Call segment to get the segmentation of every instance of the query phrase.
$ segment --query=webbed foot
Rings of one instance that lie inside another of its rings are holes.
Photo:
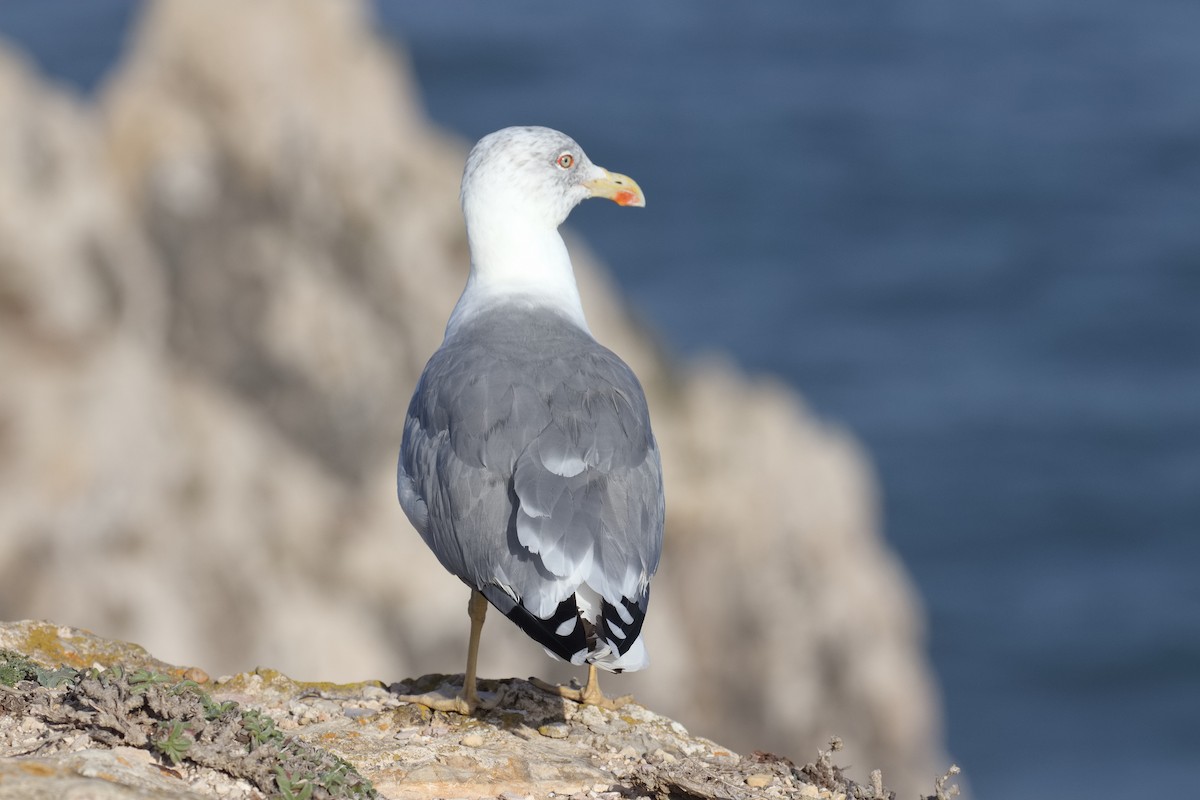
[[[530,678],[530,682],[538,688],[548,693],[585,705],[594,705],[609,710],[616,710],[634,701],[632,695],[625,695],[614,698],[606,697],[599,688],[598,681],[595,676],[595,671],[593,667],[589,672],[589,679],[585,687],[581,689],[566,687],[550,683],[537,678]]]

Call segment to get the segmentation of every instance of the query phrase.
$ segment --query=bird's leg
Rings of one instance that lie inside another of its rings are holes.
[[[476,687],[477,661],[480,637],[487,610],[487,600],[478,590],[472,590],[468,606],[468,612],[471,622],[471,626],[466,669],[462,691],[453,697],[434,692],[417,695],[400,695],[399,700],[420,704],[433,710],[458,713],[468,717],[478,708],[489,709],[497,706],[502,697],[502,692],[498,692],[495,697],[488,700],[480,700]]]
[[[480,591],[472,589],[468,605],[468,612],[471,622],[471,628],[468,649],[468,657],[466,669],[464,676],[463,695],[467,704],[473,709],[478,704],[478,697],[476,689],[477,677],[477,661],[480,637],[487,610],[487,601]]]
[[[615,698],[608,698],[601,691],[598,680],[598,670],[594,664],[589,664],[589,669],[587,683],[583,689],[576,689],[555,685],[536,678],[530,678],[531,683],[542,690],[585,705],[594,705],[611,710],[619,709],[633,701],[632,695],[626,695]]]

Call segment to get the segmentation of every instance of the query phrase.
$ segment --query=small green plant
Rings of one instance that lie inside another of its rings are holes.
[[[333,795],[345,785],[348,774],[348,765],[344,762],[339,762],[334,768],[323,774],[318,777],[319,783],[328,791]]]
[[[276,726],[274,721],[269,717],[256,710],[249,710],[242,713],[242,726],[250,736],[249,748],[252,752],[257,747],[272,742],[281,742],[284,738],[282,733]]]
[[[114,665],[107,668],[96,666],[91,667],[83,674],[88,679],[101,681],[107,683],[119,682],[124,676],[124,669],[119,665]]]
[[[296,780],[288,776],[281,766],[275,766],[276,784],[279,790],[281,800],[311,800],[314,788],[311,781]]]
[[[217,703],[206,693],[201,692],[199,696],[204,712],[205,721],[214,721],[226,713],[236,709],[238,704],[234,701],[228,701],[221,703]]]
[[[372,798],[378,797],[372,785],[361,777],[350,763],[334,755],[335,766],[325,772],[318,775],[316,781],[331,795],[337,797],[351,797]]]
[[[176,720],[169,723],[165,722],[159,723],[160,731],[165,731],[166,735],[151,742],[153,748],[175,766],[179,765],[191,744],[191,742],[186,735],[186,728],[182,722]]]
[[[6,650],[0,650],[0,684],[11,687],[23,680],[30,680],[32,676],[32,664],[24,657],[14,652]]]
[[[42,666],[13,651],[4,650],[0,652],[0,683],[10,687],[23,680],[34,681],[40,686],[53,689],[75,682],[81,674],[78,670],[68,667],[53,669]]]
[[[128,678],[128,682],[132,692],[139,694],[145,693],[151,686],[167,684],[173,682],[170,676],[154,672],[144,669],[139,669],[129,674]]]

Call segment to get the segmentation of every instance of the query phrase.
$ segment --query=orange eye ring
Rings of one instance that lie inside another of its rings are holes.
[[[562,153],[556,160],[556,164],[563,169],[569,169],[573,167],[575,160],[572,154],[568,153]]]

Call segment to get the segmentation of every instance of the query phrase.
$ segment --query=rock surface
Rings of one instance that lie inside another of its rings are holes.
[[[454,797],[489,798],[557,797],[598,800],[625,798],[786,798],[886,800],[892,797],[878,777],[870,788],[847,781],[825,752],[802,770],[782,758],[761,754],[745,758],[633,703],[615,711],[586,707],[540,692],[524,680],[489,681],[481,688],[502,697],[496,708],[469,719],[402,702],[395,693],[372,682],[341,685],[300,683],[267,669],[209,681],[203,674],[154,661],[142,649],[46,622],[0,623],[0,798],[258,798],[265,793],[286,797],[379,797],[407,800]],[[455,690],[435,674],[399,687],[406,691]]]
[[[149,645],[170,659],[228,673],[247,663],[272,663],[295,675],[344,680],[462,669],[467,591],[443,571],[409,528],[394,499],[394,466],[406,401],[464,280],[468,256],[456,196],[465,146],[425,123],[402,60],[375,37],[359,2],[150,2],[128,54],[95,105],[84,105],[44,82],[12,52],[0,51],[0,209],[0,614],[0,618],[53,617]],[[587,314],[595,333],[634,367],[647,389],[667,478],[668,539],[647,628],[652,667],[608,682],[609,691],[634,692],[688,725],[742,748],[810,753],[834,731],[910,797],[941,762],[937,700],[923,650],[922,616],[911,586],[880,537],[872,475],[853,439],[809,415],[795,394],[772,382],[748,380],[723,363],[672,364],[630,317],[593,258],[571,241]],[[484,629],[481,674],[537,674],[565,679],[519,631],[495,616]]]

